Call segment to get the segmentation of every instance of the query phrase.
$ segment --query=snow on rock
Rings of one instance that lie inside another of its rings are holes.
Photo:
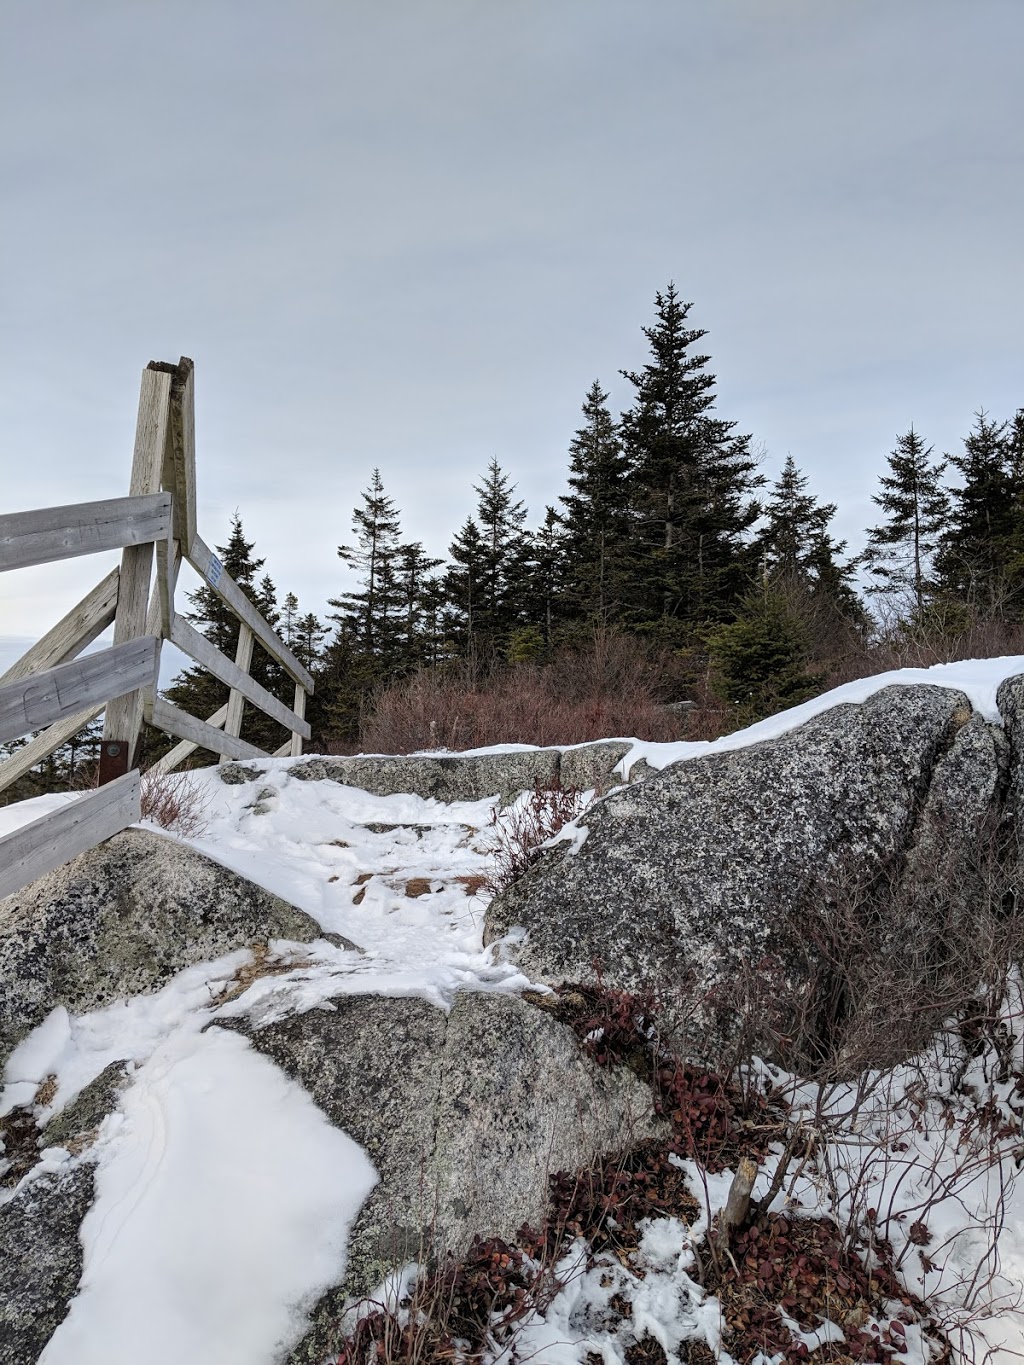
[[[305,1329],[305,1312],[322,1290],[342,1277],[347,1231],[377,1176],[361,1147],[327,1121],[303,1090],[236,1036],[217,1029],[204,1033],[179,1033],[158,1048],[125,1095],[121,1111],[107,1120],[97,1149],[96,1198],[81,1227],[85,1261],[79,1293],[42,1357],[43,1365],[132,1365],[141,1359],[152,1365],[272,1365]]]

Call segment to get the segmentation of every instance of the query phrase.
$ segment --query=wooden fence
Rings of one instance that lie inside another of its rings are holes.
[[[266,756],[240,737],[245,702],[255,705],[291,733],[277,754],[299,754],[310,729],[304,718],[306,696],[314,690],[311,676],[198,535],[196,520],[193,364],[184,357],[177,365],[154,361],[143,371],[129,496],[0,516],[0,572],[121,548],[121,562],[0,678],[0,743],[35,732],[33,738],[0,763],[0,792],[104,712],[98,788],[0,840],[0,898],[141,818],[137,750],[143,720],[181,741],[149,770],[157,774],[170,772],[198,747],[211,750],[223,760]],[[165,701],[158,694],[160,648],[166,638],[230,688],[227,703],[204,721]],[[175,612],[175,591],[181,560],[186,560],[238,618],[240,625],[236,656],[232,661]],[[255,641],[288,673],[295,687],[291,708],[258,684],[248,673]],[[112,622],[113,645],[82,657],[82,653]]]

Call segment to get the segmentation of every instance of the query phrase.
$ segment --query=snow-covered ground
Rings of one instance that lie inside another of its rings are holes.
[[[0,1114],[33,1101],[41,1082],[54,1077],[40,1120],[63,1107],[113,1060],[128,1060],[132,1075],[118,1112],[107,1118],[87,1159],[97,1159],[97,1199],[82,1228],[85,1257],[81,1291],[43,1356],[44,1365],[273,1365],[302,1332],[305,1311],[343,1271],[346,1231],[377,1176],[363,1151],[325,1121],[303,1092],[237,1035],[204,1028],[212,1019],[246,1010],[264,1018],[305,1009],[344,993],[415,994],[446,1008],[459,989],[519,991],[527,982],[481,946],[495,802],[441,804],[409,795],[378,797],[328,781],[301,781],[286,772],[294,760],[260,760],[260,782],[226,786],[212,769],[196,776],[207,826],[193,846],[305,910],[329,933],[342,935],[363,950],[355,953],[322,940],[308,946],[273,944],[282,972],[258,977],[241,996],[230,990],[248,952],[185,970],[161,991],[72,1019],[59,1008],[12,1055],[5,1072]],[[1012,1141],[998,1175],[976,1176],[931,1212],[936,1266],[928,1290],[945,1274],[954,1298],[985,1247],[991,1217],[1002,1217],[1001,1264],[989,1295],[997,1313],[980,1325],[1000,1356],[1024,1350],[1024,1319],[1014,1301],[1024,1290],[1024,1190],[1018,1187]],[[921,1118],[900,1101],[898,1134],[890,1108],[860,1110],[852,1126],[836,1122],[830,1135],[835,1170],[853,1167],[857,1153],[872,1153],[872,1197],[894,1215],[911,1210],[929,1170],[948,1177],[965,1159],[943,1126],[948,1109],[937,1097]],[[623,771],[641,756],[654,766],[772,738],[834,705],[859,702],[890,683],[930,682],[964,690],[982,715],[995,720],[995,692],[1001,679],[1024,671],[1024,656],[902,672],[859,681],[713,744],[633,745]],[[644,1239],[647,1274],[625,1290],[670,1354],[682,1338],[699,1334],[714,1342],[716,1311],[686,1273],[697,1231],[664,1219]],[[571,1276],[563,1293],[525,1331],[522,1356],[553,1365],[580,1365],[595,1350],[611,1365],[622,1361],[616,1342],[586,1327],[587,1304],[608,1296],[609,1271]],[[777,1198],[842,1214],[855,1196],[804,1171]],[[54,796],[0,808],[0,835],[75,796]],[[42,1156],[52,1170],[82,1158],[54,1148]],[[729,1183],[718,1176],[709,1184],[711,1212]],[[908,1337],[906,1365],[922,1360],[920,1348]],[[758,1193],[771,1178],[771,1161],[759,1177]],[[904,1258],[912,1281],[922,1262]]]

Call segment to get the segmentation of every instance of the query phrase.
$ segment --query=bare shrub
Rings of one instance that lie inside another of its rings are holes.
[[[187,772],[143,773],[141,781],[141,801],[142,817],[184,838],[198,838],[207,831],[208,823],[205,814],[210,798],[201,781],[195,774]]]
[[[664,702],[682,688],[680,664],[668,653],[647,646],[641,641],[611,632],[598,632],[584,649],[564,647],[546,664],[501,665],[488,669],[470,663],[421,672],[377,692],[371,699],[361,724],[360,743],[366,752],[406,753],[424,749],[465,749],[501,743],[574,744],[615,736],[667,741],[680,738],[681,720]]]
[[[492,895],[496,895],[526,873],[536,859],[543,845],[579,816],[586,809],[585,794],[576,788],[564,787],[559,783],[547,787],[537,783],[529,796],[502,811],[497,805],[492,812],[491,822],[494,838],[491,869],[483,887]]]

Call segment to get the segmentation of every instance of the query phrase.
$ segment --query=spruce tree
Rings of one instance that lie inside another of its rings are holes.
[[[760,511],[750,494],[761,482],[748,435],[734,435],[735,423],[713,416],[716,377],[707,369],[710,357],[692,350],[706,332],[685,326],[691,305],[681,301],[673,284],[656,296],[656,323],[644,329],[652,357],[640,372],[622,371],[636,391],[634,404],[622,417],[621,432],[631,467],[640,556],[631,580],[634,609],[638,622],[660,621],[678,634],[702,620],[727,618],[736,607],[748,577],[749,559],[744,538]]]
[[[473,517],[468,517],[451,544],[449,551],[452,562],[445,575],[444,581],[446,630],[458,655],[465,658],[474,656],[479,636],[482,590],[481,585],[484,569],[485,544],[479,526]]]
[[[505,650],[514,631],[524,623],[528,591],[530,543],[524,528],[527,512],[524,504],[514,497],[515,487],[495,459],[491,459],[481,483],[473,485],[478,498],[476,516],[468,518],[449,549],[454,564],[444,579],[450,608],[449,623],[463,656],[496,656]]]
[[[888,458],[889,474],[880,476],[880,492],[871,499],[886,514],[886,521],[868,531],[868,546],[862,558],[874,580],[866,592],[887,597],[919,623],[934,595],[933,560],[948,517],[948,497],[941,481],[946,462],[931,462],[933,447],[927,447],[913,427],[897,439],[897,445]]]
[[[974,427],[964,441],[963,453],[946,457],[962,476],[962,484],[950,490],[949,518],[936,559],[936,571],[944,594],[962,605],[973,615],[998,616],[1011,609],[1013,544],[1017,510],[1014,503],[1017,490],[1014,450],[1008,423],[996,423],[983,411],[977,412]]]
[[[631,524],[629,504],[629,461],[624,452],[616,424],[607,406],[608,395],[595,379],[583,403],[584,423],[576,432],[570,445],[570,471],[568,482],[573,491],[559,499],[565,509],[562,513],[565,595],[572,616],[601,625],[613,624],[620,614],[624,585],[628,570]]]
[[[365,656],[377,660],[377,673],[386,672],[394,661],[402,602],[397,574],[400,539],[400,518],[393,499],[386,494],[378,468],[374,468],[369,487],[362,493],[362,505],[354,508],[352,524],[356,539],[355,546],[338,546],[338,557],[359,575],[358,587],[329,600],[329,605],[337,609],[332,620],[347,624]]]

